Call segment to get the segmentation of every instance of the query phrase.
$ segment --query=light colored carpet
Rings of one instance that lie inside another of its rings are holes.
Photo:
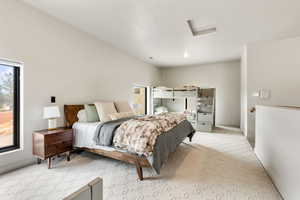
[[[150,199],[177,200],[187,199],[194,200],[274,200],[281,199],[262,167],[261,167],[250,146],[242,135],[237,132],[219,130],[218,133],[197,133],[194,138],[192,143],[182,144],[178,149],[170,158],[168,162],[164,167],[160,176],[156,176],[151,169],[145,169],[144,174],[147,179],[141,182],[137,180],[136,170],[134,166],[88,153],[77,154],[73,154],[70,162],[58,159],[53,162],[53,169],[48,170],[45,163],[31,166],[0,176],[0,200],[9,199],[14,200],[25,199],[32,200],[37,199],[50,200],[60,199],[64,196],[73,192],[74,190],[98,176],[103,178],[104,188],[104,200],[111,200],[146,200]]]

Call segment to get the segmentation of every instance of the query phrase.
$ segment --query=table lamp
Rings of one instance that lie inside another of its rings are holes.
[[[43,117],[44,119],[48,119],[48,130],[53,130],[57,128],[57,118],[61,117],[60,116],[60,114],[59,107],[57,106],[46,106],[48,107],[44,107],[43,113]]]

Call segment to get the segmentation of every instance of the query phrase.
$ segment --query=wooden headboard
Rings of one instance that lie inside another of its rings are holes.
[[[64,105],[64,112],[66,124],[66,127],[71,128],[74,123],[78,121],[77,114],[81,109],[84,109],[84,105]]]

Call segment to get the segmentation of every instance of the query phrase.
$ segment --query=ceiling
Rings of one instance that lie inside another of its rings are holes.
[[[236,59],[240,58],[243,45],[260,40],[269,40],[296,36],[300,35],[300,0],[295,0],[22,0],[25,2],[82,30],[91,34],[132,55],[157,66],[167,67],[208,63]],[[216,25],[218,31],[212,34],[194,37],[190,31],[186,21],[191,19],[199,25]]]

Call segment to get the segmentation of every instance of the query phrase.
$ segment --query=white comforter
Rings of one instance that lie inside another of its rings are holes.
[[[101,122],[92,122],[94,123],[88,122],[77,122],[73,124],[74,140],[74,147],[78,147],[82,148],[84,147],[94,149],[101,149],[111,151],[113,151],[117,149],[115,149],[111,147],[102,146],[96,145],[93,139],[96,131],[97,127]]]

